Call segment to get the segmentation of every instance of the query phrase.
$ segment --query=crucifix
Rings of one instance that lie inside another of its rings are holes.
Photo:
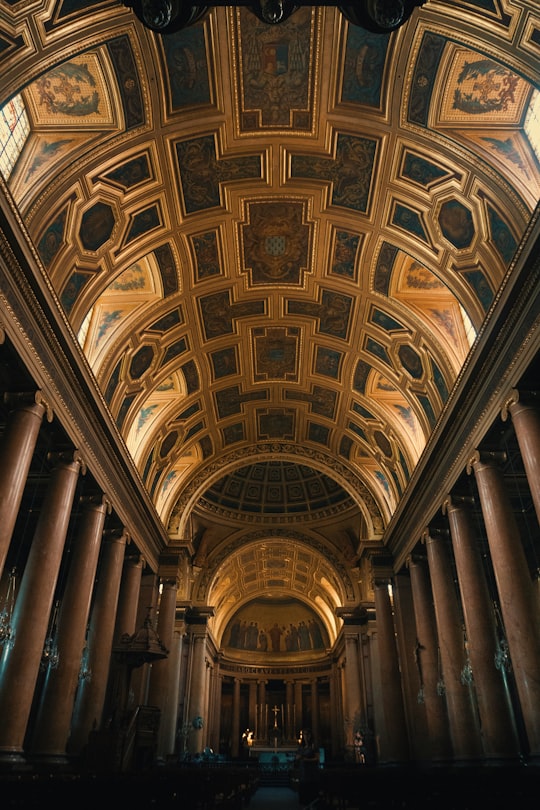
[[[272,709],[272,711],[274,714],[274,729],[278,728],[277,717],[278,713],[280,710],[277,706],[276,704]]]

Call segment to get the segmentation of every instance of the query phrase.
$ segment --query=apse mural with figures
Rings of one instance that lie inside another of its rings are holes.
[[[253,652],[269,657],[273,655],[294,655],[309,652],[323,652],[329,645],[327,633],[318,616],[300,601],[292,599],[272,600],[259,599],[251,602],[236,612],[226,629],[224,636],[224,646],[232,651]]]

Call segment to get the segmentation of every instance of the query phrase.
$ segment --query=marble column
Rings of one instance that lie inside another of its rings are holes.
[[[33,394],[5,394],[4,399],[13,409],[9,413],[0,448],[0,578],[1,578],[18,514],[39,432],[46,412],[50,422],[53,417],[40,392]]]
[[[133,671],[124,653],[120,651],[122,640],[135,634],[137,629],[136,620],[141,579],[144,561],[138,553],[134,556],[125,556],[123,564],[113,637],[113,644],[103,712],[104,716],[115,716],[121,712],[134,710],[135,703],[132,685]]]
[[[453,569],[447,532],[428,529],[425,535],[425,542],[432,588],[442,671],[443,676],[450,733],[455,761],[465,764],[476,762],[483,757],[475,698],[471,685],[462,682],[461,678],[466,662],[464,631],[460,602],[453,574]]]
[[[80,755],[87,744],[92,730],[101,730],[110,664],[119,593],[127,536],[125,531],[104,532],[100,559],[98,565],[98,573],[90,619],[88,637],[88,661],[92,675],[91,679],[82,682],[77,693],[72,721],[72,729],[67,748],[70,754]]]
[[[294,721],[294,713],[293,709],[294,705],[294,685],[292,680],[288,680],[285,682],[286,708],[285,706],[286,717],[285,724],[287,740],[295,740],[297,739]]]
[[[408,565],[410,575],[417,634],[417,639],[414,654],[418,673],[419,687],[418,699],[425,705],[431,762],[439,764],[451,761],[452,755],[445,698],[439,687],[439,660],[438,643],[431,586],[426,560],[416,555],[409,559]]]
[[[311,682],[311,697],[312,719],[312,728],[313,738],[315,742],[315,745],[320,746],[319,733],[319,705],[318,682],[315,677]]]
[[[502,762],[519,758],[519,740],[504,671],[498,670],[495,664],[498,650],[497,627],[481,554],[467,500],[449,495],[442,508],[448,517],[460,590],[466,631],[467,646],[480,719],[484,756],[490,762]]]
[[[342,665],[335,662],[333,662],[330,683],[330,705],[336,708],[331,713],[331,756],[335,758],[342,749],[344,729],[344,699],[342,685]]]
[[[429,736],[427,730],[426,715],[424,703],[418,703],[418,675],[415,663],[414,653],[417,637],[410,574],[408,570],[404,569],[392,578],[394,610],[394,618],[402,687],[404,695],[404,703],[411,758],[420,763],[428,762],[430,757]]]
[[[540,756],[540,627],[533,581],[502,472],[495,455],[476,452],[468,466],[468,471],[473,471],[478,489],[488,542],[510,657],[529,745],[529,756],[536,761]]]
[[[258,680],[258,709],[256,735],[257,739],[266,740],[267,736],[266,721],[266,707],[267,703],[266,688],[267,680]]]
[[[211,709],[211,690],[212,674],[214,666],[214,663],[207,650],[205,657],[205,679],[204,704],[206,707],[206,718],[207,722],[205,724],[203,738],[204,736],[204,741],[203,748],[208,746],[208,738],[210,733],[211,723],[210,711]]]
[[[157,625],[156,630],[158,637],[169,654],[173,637],[176,612],[176,602],[178,583],[176,577],[162,580],[162,587],[159,605]],[[150,675],[148,695],[148,705],[159,707],[163,719],[163,710],[168,698],[167,689],[169,678],[170,661],[168,657],[153,662]],[[158,750],[158,756],[164,755],[164,751]],[[161,748],[161,732],[159,738]]]
[[[145,561],[138,553],[136,556],[126,556],[123,563],[123,568],[119,593],[113,640],[116,645],[124,635],[131,636],[138,630],[137,620],[142,577]]]
[[[195,753],[202,753],[204,746],[205,732],[205,723],[207,723],[206,686],[206,631],[192,635],[192,660],[189,699],[189,720],[192,724],[192,729],[190,741],[190,749]],[[238,746],[239,730],[236,743]]]
[[[374,621],[372,627],[364,626],[359,633],[359,686],[361,698],[361,727],[365,732],[369,729],[369,733],[373,735],[374,721],[374,695],[375,687],[373,681],[373,676],[374,648],[377,645],[373,638],[376,637],[376,627]]]
[[[256,722],[257,689],[257,685],[256,681],[252,680],[249,683],[248,712],[248,722],[249,728],[252,732],[255,728]]]
[[[221,727],[223,676],[221,675],[218,665],[214,670],[214,696],[211,723],[212,732],[211,745],[214,752],[218,754],[223,753],[221,743]],[[255,724],[251,727],[255,729]]]
[[[384,735],[380,739],[380,756],[379,760],[381,764],[400,764],[409,760],[408,741],[398,657],[392,607],[389,590],[389,579],[375,579],[374,584],[375,605],[378,641],[380,686],[382,695],[382,713],[384,717]]]
[[[538,521],[540,524],[540,409],[537,396],[535,399],[525,393],[514,390],[512,395],[503,408],[502,413],[503,420],[507,419],[509,414],[511,418],[532,497]]]
[[[359,628],[346,628],[344,637],[345,641],[345,666],[344,670],[345,682],[345,697],[344,716],[346,745],[352,750],[355,727],[361,720],[364,715],[362,701],[362,697],[360,685],[360,655],[359,646],[361,642],[361,632]]]
[[[163,746],[164,756],[175,754],[178,726],[178,712],[180,692],[180,674],[183,645],[183,633],[175,630],[173,634],[169,656],[170,660],[169,673],[169,681],[167,689],[168,698],[161,724],[163,739]]]
[[[167,658],[155,661],[152,665],[150,678],[148,704],[160,707],[160,723],[157,755],[163,759],[174,751],[170,749],[170,736],[166,733],[168,722],[166,716],[167,709],[170,704],[170,697],[171,672],[173,665],[171,654],[175,625],[178,582],[177,578],[164,579],[160,602],[157,627],[158,637],[168,652]]]
[[[294,683],[294,711],[296,727],[296,732],[298,733],[302,730],[304,722],[303,711],[303,701],[302,696],[303,692],[301,680],[297,679]]]
[[[239,678],[235,678],[233,688],[233,714],[231,751],[233,759],[239,758],[240,748],[240,737],[241,733],[240,728],[240,701],[241,681]]]
[[[142,572],[136,616],[136,629],[144,627],[146,621],[150,620],[155,630],[154,618],[159,595],[159,579],[156,574],[145,567]],[[131,690],[133,694],[134,705],[147,705],[149,685],[152,665],[149,663],[145,663],[133,670],[131,677]]]
[[[18,758],[22,756],[25,735],[29,719],[54,597],[75,493],[81,467],[81,458],[76,454],[55,457],[47,491],[39,516],[21,581],[12,621],[14,636],[10,644],[5,643],[0,663],[0,758]]]
[[[57,645],[60,663],[56,669],[48,668],[41,696],[40,706],[35,725],[32,751],[33,755],[48,759],[65,758],[66,749],[85,641],[87,624],[101,540],[106,517],[110,510],[109,502],[103,497],[84,499],[82,514],[72,552],[72,558],[58,616],[57,631]]]

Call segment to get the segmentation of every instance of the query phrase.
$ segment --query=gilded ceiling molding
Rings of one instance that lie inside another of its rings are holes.
[[[276,442],[265,444],[259,444],[240,449],[212,460],[198,469],[196,474],[184,488],[171,511],[168,526],[168,532],[172,541],[185,537],[190,512],[198,500],[210,486],[227,472],[227,468],[236,469],[248,464],[279,458],[285,460],[299,461],[311,465],[328,475],[333,473],[336,480],[355,500],[365,519],[371,536],[378,536],[382,534],[385,523],[382,512],[368,488],[352,470],[339,462],[334,457],[319,450]]]
[[[208,598],[210,583],[223,564],[233,553],[253,542],[258,543],[262,541],[276,539],[288,542],[292,541],[306,545],[309,549],[321,555],[338,574],[340,581],[344,585],[346,599],[350,601],[355,599],[356,593],[354,586],[349,574],[349,570],[332,551],[328,544],[323,543],[313,537],[301,532],[289,530],[285,528],[273,528],[256,530],[236,537],[232,542],[226,542],[221,545],[217,553],[209,555],[210,564],[206,566],[197,584],[196,601],[204,602]]]
[[[257,524],[270,525],[282,524],[290,525],[306,522],[306,515],[302,514],[298,515],[292,514],[272,516],[266,513],[260,514],[250,514],[233,509],[227,509],[216,505],[203,498],[204,504],[204,511],[212,514],[219,520],[220,518],[229,521],[240,521],[243,525],[250,524]],[[350,511],[350,504],[346,504],[345,506],[341,505],[324,509],[321,508],[310,514],[310,520],[326,520],[331,517],[338,517]]]

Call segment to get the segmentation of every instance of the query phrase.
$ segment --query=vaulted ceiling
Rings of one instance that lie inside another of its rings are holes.
[[[145,27],[126,3],[65,1],[1,4],[0,63],[4,101],[20,92],[29,117],[30,135],[8,185],[60,305],[96,379],[104,401],[172,540],[211,529],[217,538],[246,529],[258,536],[270,527],[292,567],[275,592],[302,590],[297,553],[289,544],[296,534],[311,537],[315,558],[308,563],[319,591],[328,577],[314,537],[331,536],[342,561],[354,557],[359,541],[381,539],[428,441],[540,197],[540,167],[524,125],[540,75],[540,13],[534,0],[427,0],[398,31],[380,34],[350,23],[336,7],[303,6],[278,26],[266,24],[247,8],[215,7],[178,32],[160,35]],[[227,580],[248,594],[240,552],[227,562]],[[265,580],[263,562],[256,566],[258,588],[271,589],[272,569]],[[346,587],[330,601],[347,600]]]

